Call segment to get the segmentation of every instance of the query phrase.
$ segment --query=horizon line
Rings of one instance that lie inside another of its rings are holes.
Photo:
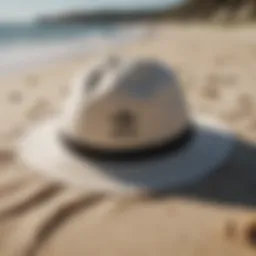
[[[136,11],[141,12],[146,11],[144,12],[157,10],[158,11],[164,11],[166,7],[167,8],[171,8],[175,6],[179,5],[179,3],[167,3],[169,4],[164,4],[159,6],[159,7],[155,6],[141,7],[128,7],[130,8],[115,7],[111,6],[106,8],[107,7],[101,8],[97,7],[91,8],[93,7],[81,9],[77,8],[73,8],[65,9],[57,11],[52,11],[40,13],[37,13],[28,17],[8,17],[1,19],[0,20],[0,24],[7,23],[31,23],[35,22],[38,18],[46,16],[63,15],[71,13],[79,13],[83,12],[87,13],[102,12],[111,12],[111,11],[115,12],[119,12]]]

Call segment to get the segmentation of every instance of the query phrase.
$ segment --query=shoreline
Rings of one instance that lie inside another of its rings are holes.
[[[59,63],[78,58],[81,56],[85,57],[85,56],[89,57],[95,54],[96,55],[112,49],[111,48],[117,47],[141,40],[145,35],[149,29],[145,24],[138,27],[123,27],[118,29],[117,34],[119,35],[108,35],[84,36],[77,38],[73,38],[62,40],[38,44],[23,45],[15,47],[0,48],[0,56],[2,63],[0,60],[0,77],[27,72],[35,72],[40,69],[58,65]]]

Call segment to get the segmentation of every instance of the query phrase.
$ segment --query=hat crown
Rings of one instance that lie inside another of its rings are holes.
[[[143,59],[127,61],[111,58],[111,61],[103,62],[92,65],[88,70],[77,77],[72,89],[71,94],[67,102],[63,118],[62,128],[67,136],[79,142],[96,147],[107,149],[129,149],[153,145],[174,138],[186,129],[188,125],[188,117],[185,103],[176,78],[172,71],[162,63],[152,60]]]

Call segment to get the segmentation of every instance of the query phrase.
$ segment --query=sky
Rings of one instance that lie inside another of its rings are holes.
[[[80,10],[81,8],[86,10],[95,9],[103,9],[110,8],[125,9],[152,8],[163,7],[167,5],[181,1],[182,0],[0,0],[0,21],[9,21],[30,20],[37,15],[49,13],[54,13],[71,10]]]

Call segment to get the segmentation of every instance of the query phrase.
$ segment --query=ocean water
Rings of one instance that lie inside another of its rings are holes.
[[[65,58],[83,53],[93,54],[113,45],[124,43],[134,40],[141,37],[145,31],[142,27],[134,26],[121,26],[117,24],[105,25],[94,25],[74,24],[66,25],[58,24],[54,25],[32,24],[0,24],[0,75],[15,70],[42,64],[43,63],[51,63],[57,58]]]
[[[18,44],[22,44],[45,43],[55,41],[81,37],[81,36],[104,35],[109,35],[113,34],[117,31],[118,25],[103,25],[105,26],[95,25],[88,26],[81,24],[69,24],[71,25],[64,24],[48,25],[28,23],[20,24],[14,24],[16,23],[9,24],[0,24],[0,47],[4,46],[9,47],[14,46]]]

